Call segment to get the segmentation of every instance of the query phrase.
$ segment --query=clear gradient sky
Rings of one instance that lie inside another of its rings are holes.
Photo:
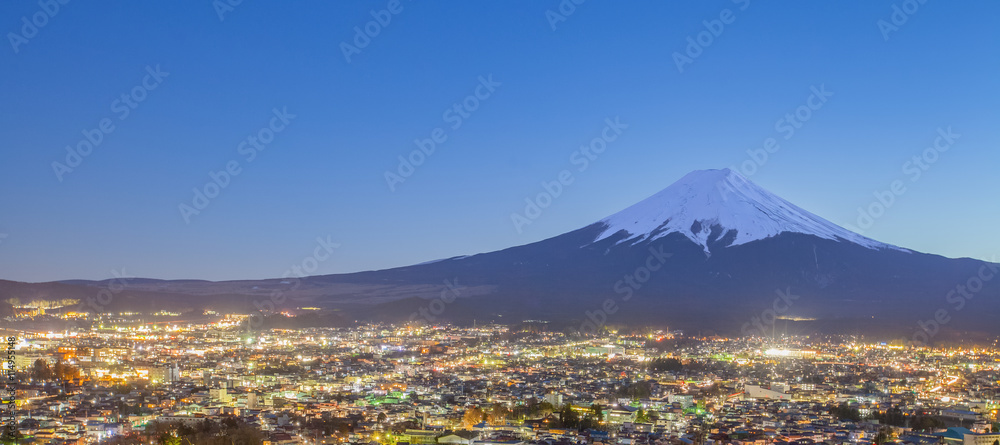
[[[112,278],[112,270],[153,278],[241,279],[275,277],[314,254],[319,236],[340,244],[314,275],[386,268],[533,242],[590,224],[662,189],[692,170],[739,166],[771,136],[781,144],[749,179],[806,209],[841,225],[857,225],[858,210],[898,178],[907,189],[864,234],[884,242],[951,257],[989,258],[1000,253],[998,181],[1000,162],[1000,3],[928,1],[911,14],[897,13],[898,29],[884,35],[877,22],[892,24],[895,1],[737,2],[585,1],[552,28],[560,1],[431,2],[406,0],[369,44],[346,60],[342,46],[391,2],[242,2],[220,17],[212,1],[68,2],[50,17],[36,1],[1,2],[0,96],[3,112],[0,146],[0,278],[23,281]],[[518,233],[510,217],[566,168],[574,179],[540,216]],[[392,192],[384,176],[438,127],[448,139]],[[241,170],[208,206],[185,222],[179,208],[232,160]],[[569,161],[574,152],[600,134],[608,117],[629,125],[583,172]],[[115,128],[60,181],[52,167],[104,119]],[[777,120],[807,103],[812,86],[834,93],[787,141],[775,127]],[[903,165],[934,142],[939,127],[962,135],[914,182]],[[456,129],[443,113],[476,91],[480,75],[500,83]],[[242,141],[269,125],[275,108],[295,115],[251,162]],[[723,14],[728,21],[708,45],[680,72],[673,57]],[[166,75],[124,116],[120,95],[133,91],[157,65]],[[45,13],[44,25],[31,34],[20,18]]]

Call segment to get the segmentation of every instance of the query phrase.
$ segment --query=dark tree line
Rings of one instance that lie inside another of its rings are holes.
[[[200,422],[193,424],[182,422],[151,422],[146,429],[146,435],[159,445],[262,445],[264,438],[262,432],[257,428],[247,424],[243,420],[233,417],[228,417],[217,421],[206,419]]]
[[[683,370],[683,365],[680,360],[672,358],[659,358],[651,362],[649,366],[650,370],[654,372],[678,372]]]
[[[600,406],[593,408],[581,418],[579,413],[574,410],[570,404],[566,404],[559,413],[561,425],[564,428],[576,429],[580,431],[591,429],[602,429],[600,422]]]
[[[32,379],[42,381],[50,381],[54,380],[63,381],[67,381],[79,378],[80,372],[78,368],[58,361],[51,367],[45,359],[39,359],[34,362],[30,371],[30,375]]]
[[[847,420],[855,422],[861,421],[862,417],[858,409],[850,406],[845,402],[842,403],[830,409],[830,414],[836,417],[840,420]]]
[[[945,426],[944,422],[932,416],[920,415],[907,417],[898,407],[893,407],[883,412],[876,413],[869,417],[880,422],[880,424],[901,427],[909,427],[915,430],[922,431],[928,431],[941,428]],[[846,420],[858,422],[864,419],[857,408],[850,406],[845,402],[830,408],[830,414],[841,420]]]
[[[881,424],[902,427],[906,427],[907,420],[902,411],[897,407],[893,407],[883,413],[878,413],[873,416]]]
[[[642,399],[650,397],[652,388],[652,381],[640,381],[633,383],[627,383],[617,389],[615,395],[620,398]]]

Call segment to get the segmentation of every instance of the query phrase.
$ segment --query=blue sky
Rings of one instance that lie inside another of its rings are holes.
[[[584,2],[557,18],[559,1],[431,2],[403,0],[388,13],[389,2],[243,2],[220,15],[211,1],[69,2],[50,15],[37,1],[13,1],[0,3],[0,29],[8,38],[0,50],[0,101],[4,109],[0,164],[0,278],[26,281],[111,278],[113,270],[144,277],[222,279],[275,277],[314,254],[318,236],[341,244],[312,274],[385,268],[533,242],[587,225],[657,192],[692,170],[756,164],[751,180],[834,223],[857,226],[858,211],[899,179],[907,188],[863,233],[881,241],[951,257],[989,258],[1000,253],[996,194],[1000,111],[999,3],[928,1],[895,16],[898,27],[884,35],[877,22],[893,23],[895,1],[847,2]],[[510,218],[566,169],[574,179],[531,224],[516,228]],[[445,141],[391,191],[384,176],[437,129]],[[948,127],[959,136],[916,181],[903,171],[908,160],[921,153]],[[581,171],[570,160],[576,150],[602,134],[608,118],[629,126]],[[777,121],[807,103],[813,86],[833,93],[786,141]],[[66,145],[75,147],[104,120],[112,129],[72,171],[57,175],[52,163],[67,165]],[[181,212],[227,163],[240,171],[196,214]],[[389,22],[347,61],[343,47],[373,20],[372,11]],[[781,147],[758,166],[748,154],[771,136]],[[679,70],[675,60],[698,35],[707,45]],[[125,116],[122,93],[143,97]],[[250,136],[274,137],[270,143],[250,150]],[[457,102],[473,106],[456,127]],[[35,33],[22,20],[41,14]],[[497,86],[476,89],[490,75]],[[286,109],[285,121],[271,118]]]

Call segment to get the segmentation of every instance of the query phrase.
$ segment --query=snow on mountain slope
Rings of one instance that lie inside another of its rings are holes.
[[[608,226],[594,241],[599,241],[624,230],[629,235],[618,243],[654,240],[676,231],[703,247],[706,253],[711,254],[708,245],[713,225],[721,226],[723,235],[735,229],[735,239],[729,245],[739,245],[771,237],[786,232],[807,234],[830,240],[851,242],[871,249],[891,249],[909,252],[905,249],[876,241],[842,228],[787,201],[758,186],[731,169],[693,171],[658,193],[600,222]]]

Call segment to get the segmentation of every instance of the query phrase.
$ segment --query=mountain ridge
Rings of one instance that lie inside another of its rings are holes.
[[[490,252],[452,257],[389,269],[283,279],[212,281],[139,279],[127,281],[122,301],[142,301],[153,295],[162,300],[176,294],[176,301],[194,308],[225,307],[248,312],[269,304],[277,308],[318,307],[369,320],[404,321],[433,304],[442,312],[420,316],[426,321],[447,321],[545,319],[594,323],[590,316],[603,310],[605,322],[657,324],[739,333],[751,317],[764,311],[777,290],[801,296],[780,315],[800,319],[810,319],[836,327],[841,319],[891,327],[903,333],[949,304],[949,290],[973,278],[987,263],[971,259],[950,259],[890,245],[850,232],[763,189],[730,169],[695,171],[648,198],[587,226],[539,241]],[[955,326],[1000,332],[990,314],[1000,313],[1000,291],[990,280],[969,304],[977,307],[976,311],[953,312]],[[68,281],[66,285],[98,290],[108,282]],[[670,254],[658,263],[650,261],[650,248]],[[450,283],[458,283],[454,297],[444,302]],[[26,286],[0,286],[0,297],[8,289]],[[409,310],[423,299],[429,305]]]

